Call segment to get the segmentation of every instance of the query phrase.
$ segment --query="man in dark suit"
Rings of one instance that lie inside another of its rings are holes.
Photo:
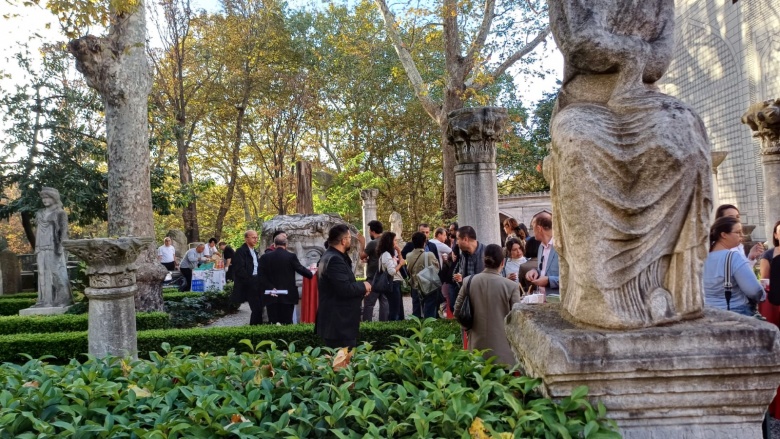
[[[252,311],[249,324],[254,325],[262,324],[263,312],[262,308],[263,306],[258,271],[258,267],[259,263],[255,248],[258,241],[258,235],[256,231],[252,230],[247,230],[244,235],[245,242],[235,253],[232,264],[234,272],[234,289],[230,299],[234,302],[241,303],[248,301]]]
[[[269,323],[292,324],[294,307],[299,301],[299,293],[296,283],[295,274],[296,272],[307,278],[311,279],[313,275],[307,268],[303,267],[298,258],[295,254],[287,251],[287,237],[286,233],[281,233],[274,238],[274,250],[268,251],[261,256],[259,263],[260,280],[263,292],[271,290],[286,291],[286,294],[264,294],[263,299],[268,313]]]
[[[315,331],[324,341],[326,346],[331,348],[352,347],[356,346],[361,316],[361,305],[363,298],[372,290],[369,282],[357,282],[352,267],[352,262],[347,253],[350,249],[351,237],[347,225],[339,224],[330,229],[328,239],[328,247],[319,262],[318,271],[319,304],[315,326]]]

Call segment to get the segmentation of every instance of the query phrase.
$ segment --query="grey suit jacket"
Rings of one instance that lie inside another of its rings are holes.
[[[549,259],[547,263],[547,270],[546,275],[549,280],[549,286],[545,287],[545,291],[547,295],[560,295],[559,278],[560,274],[559,269],[559,257],[554,245],[550,250]],[[543,259],[542,261],[543,247],[539,246],[539,259],[538,270],[541,274]]]

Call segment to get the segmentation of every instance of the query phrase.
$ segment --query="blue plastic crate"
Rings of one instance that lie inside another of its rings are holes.
[[[191,287],[191,291],[196,292],[204,292],[205,290],[205,281],[203,280],[193,280],[192,283]]]

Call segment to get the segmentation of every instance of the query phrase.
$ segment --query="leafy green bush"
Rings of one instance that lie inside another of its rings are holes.
[[[197,292],[183,292],[173,291],[169,292],[164,290],[163,293],[163,297],[164,301],[171,302],[178,302],[186,298],[197,298],[203,295],[203,293]]]
[[[36,299],[37,301],[37,292],[23,292],[21,293],[12,294],[6,295],[0,295],[0,300],[15,299]]]
[[[162,343],[191,346],[193,352],[209,352],[213,354],[225,354],[231,349],[242,350],[246,348],[239,342],[245,338],[256,344],[265,341],[271,341],[280,345],[287,343],[294,343],[298,346],[322,346],[320,338],[315,334],[311,324],[300,324],[279,326],[273,325],[156,330],[138,331],[137,344],[140,358],[148,358],[149,352],[157,350]],[[88,351],[86,332],[71,332],[50,334],[16,334],[0,336],[0,362],[18,362],[23,360],[23,353],[35,358],[46,356],[53,356],[55,362],[63,363],[72,358],[78,358]],[[396,340],[397,336],[410,336],[416,324],[412,321],[400,322],[375,322],[361,324],[360,340],[369,342],[377,349],[387,348]],[[432,338],[446,338],[452,335],[459,341],[461,335],[459,326],[452,321],[436,321],[429,324]]]
[[[357,348],[352,356],[317,347],[300,350],[292,343],[283,352],[269,342],[246,346],[262,353],[230,351],[226,356],[190,355],[190,348],[163,345],[164,355],[152,353],[150,360],[90,359],[82,365],[75,360],[64,366],[53,366],[34,359],[21,366],[9,364],[0,366],[0,437],[159,437],[163,438],[235,436],[245,438],[307,437],[374,438],[470,437],[565,438],[577,437],[603,439],[620,437],[601,404],[595,408],[584,398],[587,390],[582,386],[558,403],[540,397],[535,390],[540,381],[516,375],[483,359],[481,354],[462,350],[453,338],[429,340],[431,328],[415,328],[413,337],[401,339],[388,351],[376,351],[366,344]]]
[[[178,293],[175,297],[180,300],[166,300],[164,303],[166,312],[170,313],[171,319],[171,326],[179,328],[187,328],[210,322],[214,319],[235,312],[241,305],[233,303],[228,299],[232,290],[232,283],[230,283],[231,289],[226,288],[222,291],[211,290],[203,293],[198,292],[192,293]],[[168,296],[172,296],[169,292]]]
[[[48,316],[10,316],[0,317],[0,334],[43,333],[86,331],[88,327],[88,315],[84,314],[78,315],[66,315]],[[169,326],[169,317],[166,313],[154,312],[149,313],[138,313],[136,316],[136,326],[137,330],[165,329]]]
[[[28,308],[36,304],[37,300],[37,293],[35,298],[16,298],[0,300],[0,316],[11,316],[18,315],[20,310]]]

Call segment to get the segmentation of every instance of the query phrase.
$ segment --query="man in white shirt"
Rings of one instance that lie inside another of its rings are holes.
[[[175,252],[175,248],[172,244],[171,237],[164,237],[164,244],[158,248],[158,258],[161,264],[165,266],[167,270],[172,271],[176,270]]]
[[[178,291],[190,291],[192,279],[192,270],[197,267],[202,262],[208,261],[207,259],[203,254],[205,246],[204,244],[199,244],[198,246],[187,251],[180,264],[180,271],[186,280],[185,284]]]
[[[452,248],[446,245],[444,242],[447,236],[447,231],[443,228],[440,227],[435,230],[435,238],[428,241],[436,246],[439,258],[439,266],[442,267],[443,266],[443,262],[448,260],[450,255],[452,252]]]

